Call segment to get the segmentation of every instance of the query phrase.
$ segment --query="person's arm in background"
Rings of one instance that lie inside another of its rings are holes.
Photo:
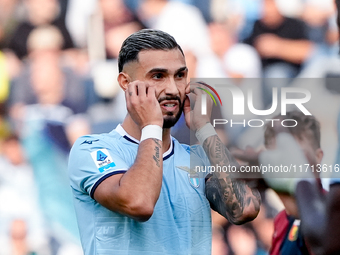
[[[326,202],[319,182],[314,180],[312,176],[308,178],[301,178],[308,176],[304,174],[299,178],[293,175],[287,178],[283,176],[264,174],[259,173],[265,180],[267,185],[279,194],[281,199],[286,199],[286,201],[282,200],[284,204],[287,214],[301,219],[301,227],[304,238],[315,255],[323,254],[323,240],[325,235],[326,213]],[[305,156],[298,144],[290,134],[276,134],[277,146],[275,149],[263,151],[256,151],[252,148],[249,148],[245,151],[239,151],[232,153],[236,158],[249,163],[249,165],[279,165],[302,165],[306,164],[315,165],[311,158]],[[340,203],[332,205],[340,208]],[[330,240],[327,234],[327,240]],[[340,198],[336,200],[339,202]],[[334,245],[333,238],[332,244]],[[340,196],[340,188],[339,193]]]
[[[206,182],[206,196],[210,203],[212,208],[226,218],[232,223],[237,224],[242,224],[255,218],[259,212],[261,201],[260,195],[257,189],[249,187],[245,181],[232,178],[231,173],[222,173],[214,172],[208,178]],[[203,140],[197,137],[204,149],[207,156],[208,156],[211,166],[238,166],[237,162],[223,143],[215,133]],[[184,111],[187,125],[191,130],[196,131],[196,137],[197,135],[197,131],[202,132],[208,125],[208,129],[213,129],[210,123],[206,124],[210,121],[208,115],[202,116],[200,112],[201,110],[201,102],[202,90],[195,87],[188,87],[187,93],[191,92],[194,98],[196,96],[194,109],[191,111],[189,98],[185,102]],[[212,102],[213,101],[209,100],[207,112],[211,112]]]
[[[326,219],[325,228],[323,232],[323,254],[328,255],[334,255],[340,253],[340,244],[339,240],[340,236],[340,178],[340,171],[336,172],[334,171],[331,177],[330,184],[329,193],[327,194],[326,205],[326,211],[325,215]],[[340,114],[339,112],[337,125],[338,131],[338,150],[337,157],[335,165],[339,171],[340,163]],[[340,0],[336,0],[336,3],[338,11],[338,27],[340,27],[340,17],[339,13],[340,7]]]
[[[253,40],[253,45],[257,50],[261,57],[262,58],[275,58],[284,60],[291,63],[300,64],[304,62],[310,55],[314,47],[314,45],[309,39],[307,32],[306,25],[301,21],[294,19],[283,18],[282,24],[284,24],[282,31],[277,34],[273,33],[267,33],[266,30],[262,31],[261,33],[257,33],[257,36]]]
[[[320,189],[315,182],[305,181],[307,180],[302,180],[297,183],[296,188],[295,195],[299,211],[301,222],[301,231],[309,246],[315,255],[324,254],[323,249],[323,240],[325,233],[325,228],[326,220],[327,216],[325,210],[326,205],[325,201],[325,197],[321,194]],[[328,233],[327,236],[328,239]]]
[[[326,206],[325,199],[322,188],[319,181],[314,176],[311,170],[309,173],[301,172],[296,172],[280,174],[276,173],[263,173],[263,177],[269,186],[278,193],[284,204],[287,214],[295,217],[301,219],[301,228],[304,238],[315,255],[322,254],[323,248],[323,241],[326,218],[325,210]],[[276,130],[276,148],[260,152],[244,153],[239,152],[234,156],[248,163],[255,162],[264,165],[293,165],[297,166],[306,164],[313,165],[315,169],[317,164],[313,156],[312,151],[307,150],[303,151],[299,144],[291,134],[283,130]],[[247,155],[253,155],[251,158]]]
[[[340,182],[334,183],[330,186],[329,193],[327,199],[325,218],[326,218],[325,227],[322,232],[323,248],[323,253],[321,254],[328,255],[335,255],[340,253],[340,241],[339,243],[340,234]]]
[[[300,64],[304,62],[310,54],[313,48],[313,43],[307,40],[294,40],[281,38],[273,34],[263,34],[256,38],[254,45],[258,52],[262,58],[276,58],[284,60],[293,63]]]

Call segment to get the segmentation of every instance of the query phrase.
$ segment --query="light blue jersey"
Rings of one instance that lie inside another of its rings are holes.
[[[126,172],[134,163],[137,153],[139,142],[127,134],[119,124],[116,129],[107,134],[85,136],[78,139],[71,150],[69,164],[69,172],[82,244],[85,255],[157,255],[173,254],[178,255],[204,255],[211,254],[211,221],[210,206],[204,191],[205,185],[204,178],[190,178],[189,172],[190,166],[190,155],[200,161],[201,166],[209,163],[201,146],[190,146],[180,144],[174,137],[168,151],[163,154],[163,181],[160,195],[151,218],[145,222],[139,222],[128,217],[109,210],[102,206],[93,199],[94,191],[103,180],[115,174]]]

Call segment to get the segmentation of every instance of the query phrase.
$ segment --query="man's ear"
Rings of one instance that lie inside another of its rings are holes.
[[[121,88],[125,91],[127,89],[128,85],[131,81],[131,79],[129,75],[123,72],[120,72],[118,76],[117,80]]]

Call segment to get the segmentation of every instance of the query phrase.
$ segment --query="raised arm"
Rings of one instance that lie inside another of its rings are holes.
[[[158,199],[160,193],[162,182],[163,165],[162,150],[162,142],[160,139],[150,138],[140,142],[135,162],[126,173],[122,174],[114,175],[104,180],[96,189],[94,195],[95,200],[102,205],[110,210],[121,213],[139,221],[146,221],[152,216],[154,207]],[[129,113],[130,123],[135,122],[141,129],[148,125],[157,125],[161,131],[163,123],[163,118],[159,104],[155,96],[154,88],[150,87],[146,90],[146,85],[142,82],[137,81],[130,83],[125,93],[126,95],[127,106]]]
[[[260,210],[261,199],[258,190],[254,188],[250,188],[245,181],[236,179],[229,173],[225,173],[213,172],[208,178],[206,182],[206,196],[211,205],[211,208],[218,212],[234,224],[242,224],[255,218]],[[187,93],[191,92],[193,97],[191,98],[196,102],[193,110],[190,109],[190,103],[187,99],[184,109],[187,124],[190,129],[196,132],[196,136],[199,136],[198,139],[203,147],[210,161],[211,166],[225,166],[232,165],[238,167],[238,164],[224,144],[220,140],[210,123],[209,115],[203,116],[200,113],[202,90],[192,85],[187,91]],[[211,112],[212,101],[207,99],[208,103],[207,112]],[[210,135],[206,136],[207,132]]]
[[[257,189],[249,187],[245,181],[232,178],[231,174],[215,172],[206,180],[206,195],[213,209],[225,217],[231,222],[235,224],[242,224],[255,218],[259,211],[261,202],[260,195]],[[211,165],[214,166],[218,165],[221,166],[233,165],[238,167],[238,164],[216,134],[204,140],[203,147],[209,158]]]

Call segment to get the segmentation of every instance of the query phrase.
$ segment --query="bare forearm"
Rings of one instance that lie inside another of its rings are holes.
[[[259,193],[256,189],[252,189],[247,185],[245,181],[233,179],[229,173],[222,173],[214,172],[210,178],[206,181],[206,191],[207,197],[211,204],[212,208],[224,216],[230,221],[236,224],[241,224],[247,221],[254,219],[257,215],[259,211],[261,201]],[[217,135],[206,138],[204,142],[203,147],[209,158],[211,165],[214,166],[218,165],[221,166],[233,165],[238,166],[238,164],[221,141]]]
[[[111,176],[102,182],[97,188],[94,194],[95,200],[110,210],[123,214],[139,221],[143,221],[147,220],[152,216],[154,208],[160,193],[162,182],[162,168],[163,164],[162,153],[162,141],[155,139],[147,139],[140,143],[137,156],[135,162],[125,174]]]
[[[127,172],[123,176],[120,181],[120,188],[127,196],[131,195],[135,201],[136,198],[143,200],[145,202],[149,202],[155,204],[159,196],[161,188],[162,182],[162,170],[163,166],[162,149],[162,141],[155,139],[148,139],[140,143],[137,156],[135,162]]]
[[[306,59],[310,54],[314,44],[306,40],[300,40],[296,41],[296,40],[281,39],[280,48],[280,50],[276,51],[277,55],[276,57],[294,63],[299,64],[305,61]]]

